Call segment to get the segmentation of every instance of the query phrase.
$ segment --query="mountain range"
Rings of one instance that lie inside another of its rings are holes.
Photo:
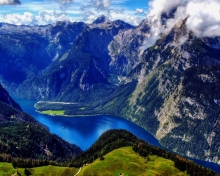
[[[162,34],[153,46],[146,48],[144,46],[148,39],[151,27],[149,22],[145,20],[138,26],[134,27],[120,20],[111,21],[102,15],[91,24],[80,22],[59,22],[53,25],[41,26],[18,26],[2,23],[0,27],[0,62],[0,80],[4,88],[12,95],[30,99],[46,100],[35,105],[39,111],[51,109],[65,110],[65,115],[79,115],[102,114],[121,116],[141,126],[154,135],[164,147],[183,155],[220,164],[220,141],[218,137],[220,130],[219,108],[220,104],[219,82],[220,78],[220,37],[199,37],[186,27],[187,17],[178,23],[167,33]],[[48,101],[71,102],[76,104],[49,104]],[[167,20],[169,16],[163,15],[163,21]]]

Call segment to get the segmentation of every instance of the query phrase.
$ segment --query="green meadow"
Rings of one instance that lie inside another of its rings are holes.
[[[104,160],[101,161],[100,159],[95,160],[94,162],[83,167],[79,174],[79,176],[90,176],[94,175],[101,176],[119,176],[120,174],[124,176],[157,176],[161,175],[178,176],[184,176],[188,175],[176,168],[173,161],[159,157],[154,155],[147,158],[142,157],[133,151],[131,147],[122,147],[124,148],[117,149],[111,152],[104,156]]]
[[[47,110],[43,111],[40,111],[40,113],[50,115],[64,115],[65,110]]]
[[[104,160],[97,159],[92,163],[82,167],[81,170],[79,168],[51,166],[51,165],[47,166],[31,168],[29,168],[26,172],[24,168],[18,168],[18,174],[16,174],[16,169],[14,169],[10,163],[0,163],[0,175],[3,176],[12,176],[10,175],[19,176],[33,175],[40,176],[73,176],[79,171],[78,176],[119,176],[121,173],[121,176],[161,176],[165,175],[170,176],[187,176],[187,174],[179,170],[174,166],[174,162],[170,160],[159,157],[155,155],[150,156],[146,158],[143,157],[134,152],[131,147],[122,147],[111,152],[104,156]]]
[[[14,169],[11,163],[6,163],[0,162],[0,176],[12,176],[10,175],[19,176],[24,176],[28,175],[39,176],[72,176],[76,173],[77,173],[79,169],[78,168],[60,167],[54,166],[48,165],[50,166],[44,166],[40,167],[30,168],[25,171],[25,169],[23,168],[18,168],[18,172],[16,175],[16,169]]]

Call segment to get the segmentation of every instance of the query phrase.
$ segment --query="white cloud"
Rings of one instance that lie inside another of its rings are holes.
[[[41,25],[52,24],[58,21],[72,21],[74,20],[70,18],[64,13],[54,12],[48,13],[50,12],[38,12],[40,13],[36,16],[29,12],[25,12],[25,13],[21,15],[19,14],[8,14],[1,17],[0,16],[0,21],[3,22],[11,24],[22,25],[32,25],[30,26],[37,25]]]
[[[59,3],[59,7],[60,5],[61,10],[66,11],[68,7],[72,5],[73,4],[73,0],[57,0]]]
[[[89,1],[80,8],[84,10],[85,10],[93,8],[97,10],[98,11],[104,11],[109,10],[109,8],[111,5],[111,0],[91,0]]]
[[[18,0],[0,0],[0,6],[3,5],[17,5],[22,3]]]
[[[111,9],[110,8],[111,4],[111,0],[91,0],[85,4],[81,6],[82,14],[84,21],[91,21],[91,19],[96,18],[101,15],[104,15],[110,17],[110,13]],[[90,15],[91,13],[91,17]]]
[[[145,18],[143,14],[144,14],[144,10],[139,8],[132,10],[128,10],[125,5],[123,8],[118,4],[122,4],[127,1],[125,0],[90,0],[90,1],[83,5],[81,8],[83,19],[84,22],[90,23],[94,21],[97,18],[102,15],[106,16],[111,21],[120,19],[126,22],[136,26],[140,24],[141,21]]]
[[[220,1],[218,0],[214,0],[210,1],[206,0],[207,1],[201,1],[189,2],[186,7],[186,14],[189,15],[189,19],[187,21],[187,27],[194,32],[199,36],[204,36],[202,37],[211,36],[220,36]]]
[[[96,0],[95,3],[95,7],[99,10],[105,10],[109,8],[111,4],[111,0]]]
[[[138,14],[135,9],[128,8],[124,3],[129,0],[52,0],[36,1],[28,1],[24,3],[20,6],[16,6],[15,8],[11,6],[5,6],[8,7],[4,9],[3,8],[4,12],[1,10],[0,22],[4,22],[16,24],[20,25],[21,24],[31,25],[40,24],[46,24],[46,22],[51,23],[54,21],[57,21],[61,19],[71,19],[71,21],[83,21],[87,23],[91,23],[97,18],[102,15],[104,15],[111,20],[121,19],[133,25],[138,25],[143,19],[145,15],[141,13],[142,9],[137,9]],[[55,20],[54,10],[58,14],[63,14],[58,17],[59,19]],[[43,17],[41,16],[47,11],[48,16]]]
[[[175,25],[184,19],[188,17],[186,25],[189,31],[190,29],[196,35],[200,37],[205,37],[220,36],[220,0],[174,0],[170,1],[164,0],[154,0],[149,3],[149,11],[147,15],[147,18],[151,26],[150,37],[145,45],[146,48],[152,46],[160,36],[163,33],[168,33],[173,27]],[[166,20],[165,24],[162,24],[161,14],[166,13],[169,17],[169,14],[175,9],[174,17],[171,17]]]
[[[136,8],[136,13],[141,14],[145,13],[144,12],[144,10],[139,8]]]

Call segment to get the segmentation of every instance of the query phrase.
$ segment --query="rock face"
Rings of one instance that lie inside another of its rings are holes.
[[[68,23],[60,22],[52,26],[34,27],[18,26],[16,31],[16,27],[5,24],[4,23],[0,29],[0,33],[4,34],[0,40],[1,45],[0,49],[4,51],[0,59],[6,64],[1,66],[0,72],[2,84],[12,93],[21,97],[39,99],[53,99],[69,101],[85,101],[88,97],[89,94],[97,94],[92,89],[101,89],[101,93],[107,89],[111,92],[112,86],[109,79],[111,78],[110,68],[109,64],[112,58],[108,55],[108,45],[113,39],[113,37],[127,29],[132,29],[132,26],[119,20],[112,22],[103,17],[101,17],[89,25],[82,23]],[[92,91],[86,95],[83,94],[86,91]],[[12,31],[8,29],[12,27]],[[7,39],[7,44],[4,43]],[[81,96],[76,95],[81,93]],[[8,47],[10,43],[12,46]]]
[[[220,81],[219,38],[197,38],[189,31],[187,31],[183,22],[181,26],[175,26],[172,31],[161,39],[153,46],[145,51],[143,55],[142,60],[129,77],[129,81],[139,81],[135,89],[128,99],[124,109],[121,111],[121,115],[126,117],[142,126],[156,136],[163,145],[174,151],[188,156],[219,163],[220,159],[219,151],[220,143],[216,134],[220,131],[219,110],[219,86]],[[181,42],[184,37],[184,43]]]
[[[140,56],[141,52],[140,48],[145,38],[145,33],[149,32],[149,27],[145,20],[139,26],[134,29],[127,30],[124,32],[122,32],[115,36],[113,41],[109,44],[109,54],[111,57],[110,68],[112,72],[117,74],[118,75],[126,76],[137,66],[141,59]]]
[[[33,27],[15,26],[4,24],[0,27],[0,42],[1,62],[6,64],[0,66],[0,78],[4,86],[12,93],[25,98],[29,98],[75,102],[88,106],[87,110],[92,113],[117,115],[122,116],[138,124],[153,134],[166,147],[181,154],[218,163],[220,159],[219,151],[220,143],[218,136],[220,128],[219,114],[220,98],[219,90],[220,78],[220,41],[220,37],[206,38],[197,37],[186,28],[187,17],[172,28],[169,33],[162,34],[153,46],[147,49],[143,46],[146,36],[150,36],[150,27],[147,21],[143,21],[139,26],[133,27],[119,20],[112,22],[102,16],[91,24],[61,22],[54,25]],[[72,106],[64,108],[67,114],[77,110]],[[163,15],[163,24],[169,16]]]

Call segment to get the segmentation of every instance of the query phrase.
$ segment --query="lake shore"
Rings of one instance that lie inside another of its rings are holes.
[[[28,100],[15,98],[18,103],[19,103],[23,110],[32,116],[38,121],[48,127],[52,133],[56,134],[65,140],[69,142],[77,145],[84,150],[88,149],[98,138],[101,134],[107,130],[112,129],[124,129],[129,131],[150,144],[155,146],[162,147],[156,138],[145,130],[132,122],[125,119],[121,117],[109,116],[101,114],[93,115],[73,115],[53,116],[42,114],[35,109],[34,105],[38,101],[34,100]],[[220,165],[211,162],[198,160],[190,158],[194,161],[199,164],[209,168],[218,172],[220,169]],[[80,117],[78,118],[68,118],[70,117]],[[86,121],[84,117],[91,117],[86,119]],[[82,112],[85,113],[85,111]]]
[[[36,110],[37,113],[44,115],[54,116],[58,116],[61,117],[59,116],[64,117],[90,117],[97,116],[101,116],[104,114],[100,114],[88,115],[84,114],[86,115],[68,115],[62,114],[64,115],[58,114],[51,114],[47,113],[49,114],[43,113],[40,111]]]

